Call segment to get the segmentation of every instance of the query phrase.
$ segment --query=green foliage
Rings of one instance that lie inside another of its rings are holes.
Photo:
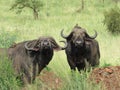
[[[111,33],[116,34],[120,33],[120,9],[118,8],[113,8],[109,11],[104,13],[105,18],[104,21],[105,25],[106,24],[108,29]]]
[[[19,84],[20,84],[18,80],[16,80],[16,78],[14,74],[11,61],[9,60],[5,57],[0,57],[0,90],[18,90],[19,86]]]
[[[14,43],[18,36],[17,35],[15,32],[11,32],[7,31],[9,32],[2,30],[0,30],[0,47],[5,48],[10,46]]]

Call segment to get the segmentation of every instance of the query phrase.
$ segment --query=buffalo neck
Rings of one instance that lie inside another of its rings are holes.
[[[51,54],[53,54],[53,49],[49,48],[50,49],[43,49],[41,50],[41,54],[47,56]]]

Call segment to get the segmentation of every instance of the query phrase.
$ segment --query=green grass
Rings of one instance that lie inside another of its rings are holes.
[[[80,7],[80,0],[64,0],[58,1],[54,0],[48,1],[49,0],[44,0],[44,6],[39,15],[39,19],[38,20],[34,20],[32,11],[26,8],[21,14],[15,14],[15,12],[9,10],[11,5],[14,0],[0,0],[0,32],[3,31],[8,33],[8,36],[12,37],[14,36],[17,38],[15,39],[12,38],[8,39],[12,42],[12,41],[19,42],[26,40],[35,39],[41,36],[53,36],[60,45],[64,45],[58,42],[64,39],[60,37],[60,32],[63,28],[66,35],[71,31],[73,27],[77,24],[86,29],[87,31],[90,35],[94,34],[94,30],[98,31],[98,35],[97,39],[99,43],[100,47],[101,56],[100,61],[100,67],[108,65],[120,65],[120,36],[114,36],[107,32],[106,27],[103,23],[104,17],[104,16],[103,12],[115,6],[116,4],[114,3],[110,0],[105,0],[104,6],[103,3],[99,1],[101,0],[85,0],[85,9],[80,13],[76,12]],[[50,67],[53,72],[58,76],[62,78],[63,82],[64,82],[62,90],[100,90],[99,87],[101,85],[95,86],[90,85],[92,84],[87,83],[86,77],[88,77],[89,73],[82,73],[81,75],[77,72],[75,73],[75,77],[71,77],[70,73],[71,74],[69,66],[67,62],[66,57],[64,51],[59,51],[61,52],[55,52],[54,56],[48,67]],[[42,85],[41,81],[36,83],[28,87],[31,90],[37,90],[37,86]],[[10,45],[7,44],[11,44],[11,43],[7,43],[6,47]],[[4,89],[5,88],[7,87],[3,85]],[[120,6],[119,2],[117,5],[119,6]],[[48,12],[49,16],[46,15]],[[2,36],[1,39],[2,41]]]
[[[0,90],[17,90],[20,88],[18,87],[20,84],[21,83],[17,80],[16,80],[13,70],[11,61],[4,57],[0,57]]]

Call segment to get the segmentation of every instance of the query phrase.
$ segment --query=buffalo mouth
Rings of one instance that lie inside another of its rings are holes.
[[[47,50],[51,49],[51,47],[49,46],[42,46],[42,48],[40,49]]]
[[[82,48],[83,46],[83,44],[78,44],[80,45],[76,44],[75,43],[75,47]]]

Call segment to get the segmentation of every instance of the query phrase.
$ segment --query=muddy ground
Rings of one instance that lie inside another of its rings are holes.
[[[39,77],[36,78],[39,78],[42,82],[43,83],[47,86],[43,87],[46,88],[43,90],[49,90],[49,89],[53,90],[57,90],[61,88],[62,87],[62,83],[63,83],[61,78],[57,76],[51,71],[45,71],[47,70],[43,71],[42,72]]]
[[[120,90],[120,66],[108,66],[110,67],[98,68],[94,69],[91,74],[90,77],[91,80],[96,81],[94,82],[98,84],[99,83],[101,83],[102,87],[101,88],[105,87],[106,90]]]
[[[101,86],[101,90],[105,89],[106,90],[120,90],[120,66],[111,66],[107,67],[101,68],[96,68],[91,72],[89,78],[91,82],[92,80],[95,84],[99,84],[99,82]],[[56,90],[60,88],[61,86],[62,88],[62,81],[64,81],[53,73],[54,72],[48,71],[43,71],[41,75],[39,77],[40,79],[46,86],[47,87],[51,88],[52,90]]]

